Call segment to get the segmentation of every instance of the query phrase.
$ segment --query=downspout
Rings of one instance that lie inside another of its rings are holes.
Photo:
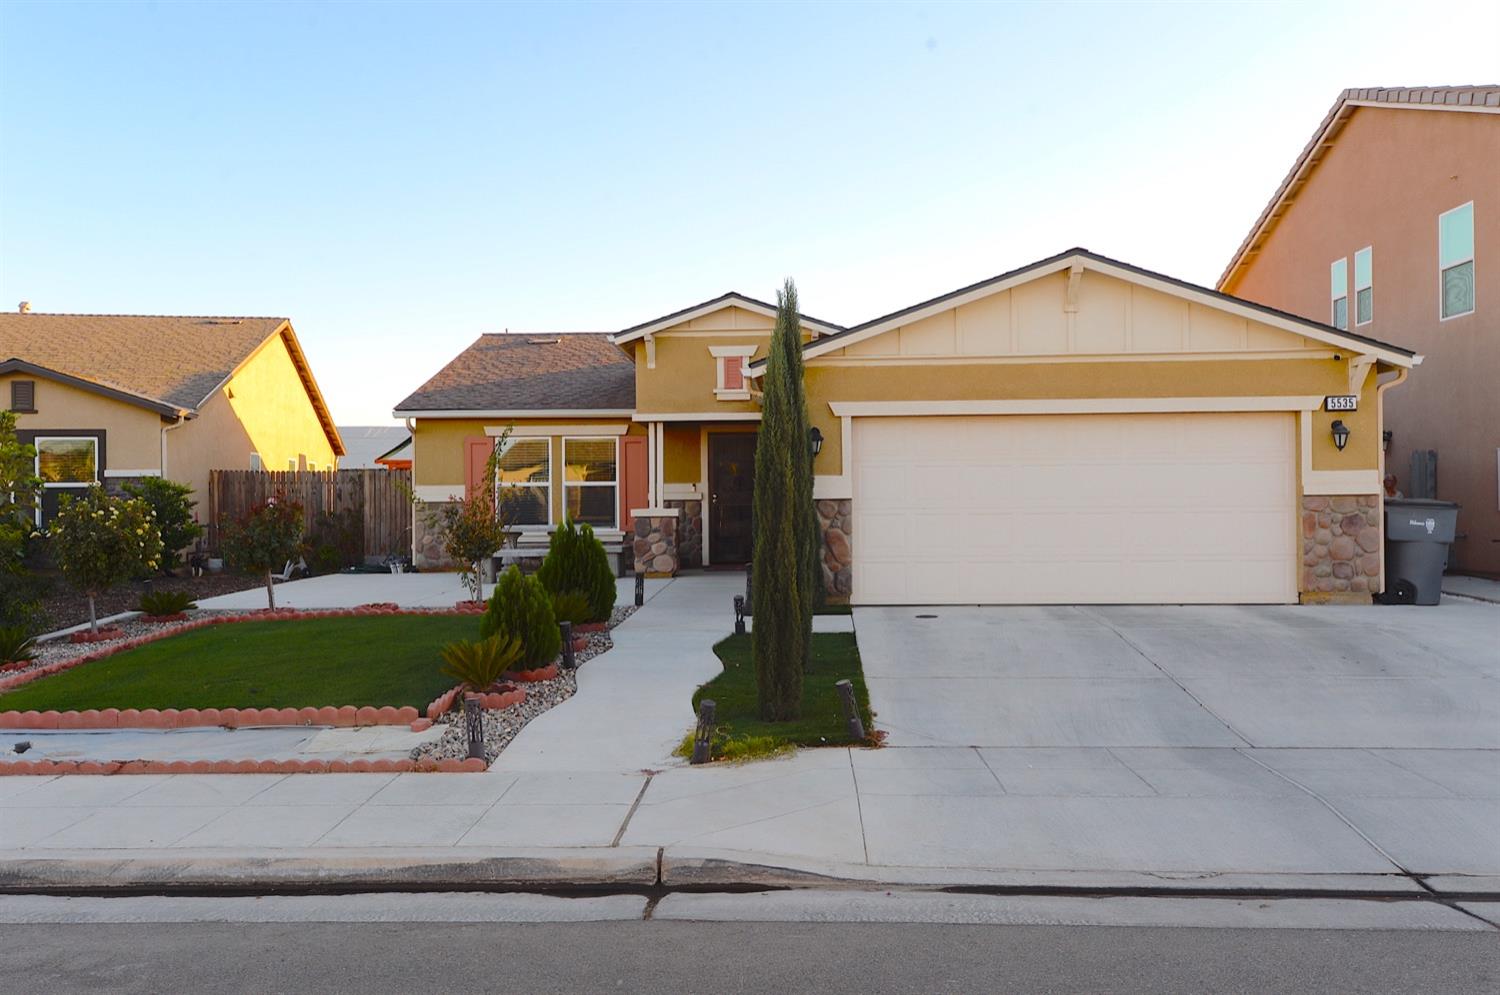
[[[1384,393],[1390,388],[1406,381],[1410,373],[1410,368],[1397,368],[1397,376],[1393,379],[1377,383],[1377,435],[1379,450],[1380,486],[1378,492],[1379,502],[1378,507],[1382,540],[1380,545],[1379,582],[1382,595],[1386,589],[1385,499],[1386,495],[1384,479],[1387,474],[1384,438]]]
[[[167,441],[165,437],[168,432],[179,428],[186,424],[188,417],[185,413],[179,413],[176,422],[170,425],[163,426],[160,431],[159,472],[162,478],[166,479],[168,475],[167,452]]]

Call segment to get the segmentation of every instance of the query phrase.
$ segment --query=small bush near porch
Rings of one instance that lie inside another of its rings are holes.
[[[454,683],[440,671],[442,645],[475,635],[474,616],[397,616],[237,622],[212,626],[157,641],[26,684],[0,696],[0,710],[174,709],[235,707],[412,706],[420,710]]]
[[[803,676],[799,719],[774,722],[762,721],[749,635],[732,635],[713,647],[725,668],[721,674],[697,690],[692,698],[695,710],[704,698],[715,700],[723,749],[716,743],[715,755],[732,759],[771,754],[788,748],[856,744],[849,735],[835,683],[846,678],[851,681],[867,734],[874,728],[855,635],[851,633],[817,633],[812,636],[811,662]],[[691,752],[691,735],[685,747]]]

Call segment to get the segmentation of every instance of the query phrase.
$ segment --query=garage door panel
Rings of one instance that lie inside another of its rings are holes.
[[[1295,601],[1295,546],[1293,417],[1289,414],[1174,414],[855,419],[853,453],[856,603],[1261,603]]]

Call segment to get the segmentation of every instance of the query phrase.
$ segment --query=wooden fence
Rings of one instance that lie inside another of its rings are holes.
[[[254,507],[273,498],[296,501],[303,506],[306,527],[311,533],[326,524],[328,515],[341,522],[362,522],[362,529],[351,527],[347,530],[350,548],[358,536],[360,549],[349,549],[350,554],[368,561],[380,561],[390,554],[410,555],[412,518],[411,491],[411,471],[376,468],[327,471],[211,470],[208,492],[208,548],[218,550],[220,522],[238,518]]]

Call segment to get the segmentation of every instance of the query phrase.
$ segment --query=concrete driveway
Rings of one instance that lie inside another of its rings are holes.
[[[1156,607],[981,607],[856,609],[856,626],[877,726],[888,732],[888,749],[854,759],[870,859],[897,847],[933,863],[1022,867],[1202,869],[1338,874],[1388,872],[1500,876],[1500,605],[1451,599],[1438,608]]]

